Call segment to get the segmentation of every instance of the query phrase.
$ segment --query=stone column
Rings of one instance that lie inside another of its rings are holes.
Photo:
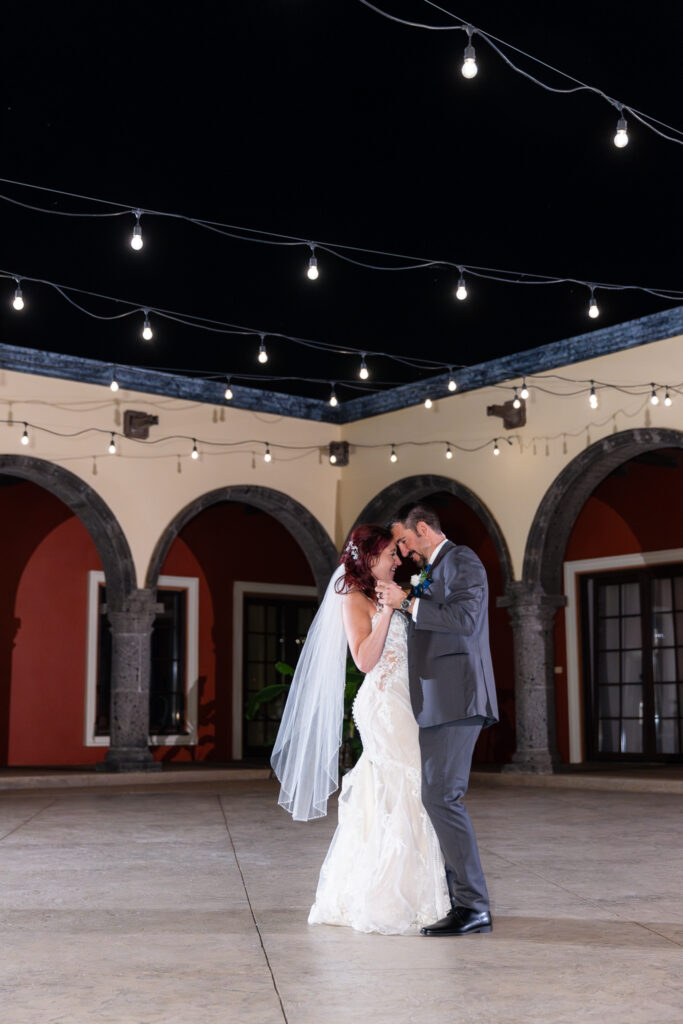
[[[155,617],[164,607],[156,603],[154,591],[148,590],[136,590],[128,596],[120,610],[108,610],[112,640],[111,706],[110,719],[110,746],[101,767],[106,771],[160,770],[160,762],[155,762],[148,746],[151,661],[151,639]]]
[[[515,674],[516,736],[517,747],[511,763],[505,766],[504,771],[544,774],[551,774],[558,759],[556,744],[553,626],[557,608],[566,604],[566,597],[559,595],[547,595],[540,584],[531,584],[515,581],[508,585],[505,596],[498,599],[497,605],[508,609],[513,630]]]

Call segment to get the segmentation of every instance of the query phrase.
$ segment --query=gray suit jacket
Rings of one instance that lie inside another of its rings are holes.
[[[416,622],[410,621],[408,639],[409,676],[411,701],[416,720],[422,728],[475,716],[483,716],[486,726],[498,721],[498,710],[489,643],[488,618],[488,585],[485,570],[478,556],[469,548],[445,541],[429,573],[433,582],[419,601]]]

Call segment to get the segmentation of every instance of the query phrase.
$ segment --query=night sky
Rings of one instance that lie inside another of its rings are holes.
[[[508,270],[682,289],[680,243],[683,150],[629,121],[630,146],[620,151],[613,146],[617,112],[594,95],[552,96],[515,74],[475,36],[480,74],[471,82],[460,76],[465,34],[411,29],[381,18],[356,0],[250,0],[214,3],[197,0],[177,14],[162,4],[78,3],[35,5],[5,16],[1,176],[129,204],[327,241]],[[446,268],[395,273],[361,270],[319,253],[320,279],[306,280],[306,248],[272,248],[223,238],[182,222],[143,216],[144,249],[137,254],[128,246],[134,217],[79,220],[30,212],[0,201],[0,267],[7,272],[42,278],[148,305],[347,346],[458,364],[475,363],[665,309],[675,304],[634,292],[599,294],[600,319],[587,319],[588,291],[575,286],[524,287],[470,280],[467,301],[454,300],[457,273]],[[629,18],[623,4],[443,2],[453,13],[681,130],[680,15],[675,4],[652,5]],[[187,371],[263,375],[263,387],[326,398],[329,384],[270,383],[269,374],[357,380],[358,361],[266,338],[270,359],[264,369],[256,362],[257,340],[216,335],[156,320],[154,341],[141,341],[142,316],[106,323],[87,318],[43,286],[24,284],[24,313],[11,309],[12,281],[0,282],[0,341],[121,363]],[[420,0],[375,0],[386,11],[413,20],[448,25],[449,19]],[[57,210],[97,211],[97,206],[0,184],[4,195]],[[371,360],[372,382],[398,382],[431,375],[379,359]],[[116,312],[110,304],[83,300],[96,313]],[[341,400],[358,392],[339,386]]]

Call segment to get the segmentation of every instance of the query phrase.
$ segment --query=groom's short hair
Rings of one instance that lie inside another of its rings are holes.
[[[432,507],[424,504],[409,503],[402,506],[392,518],[389,524],[390,527],[395,524],[399,523],[408,529],[415,531],[418,522],[423,522],[437,532],[441,532],[441,523],[438,515]]]

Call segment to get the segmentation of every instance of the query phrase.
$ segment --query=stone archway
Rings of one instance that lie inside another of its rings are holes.
[[[368,503],[357,518],[354,526],[362,522],[386,522],[400,507],[408,502],[417,502],[431,494],[441,491],[449,493],[458,498],[473,511],[485,527],[493,543],[500,562],[504,585],[507,586],[514,578],[509,550],[503,534],[491,512],[471,490],[454,479],[434,474],[426,474],[404,478],[386,487]]]
[[[103,565],[107,590],[107,609],[112,635],[110,742],[103,767],[112,771],[156,768],[148,748],[150,641],[155,611],[152,594],[137,589],[135,566],[128,542],[116,517],[98,493],[83,480],[57,464],[32,457],[2,454],[0,458],[0,472],[29,481],[49,491],[66,504],[83,523],[93,540]]]
[[[512,582],[500,604],[508,609],[511,615],[515,644],[517,747],[510,770],[551,773],[557,761],[555,730],[555,693],[553,628],[557,609],[567,602],[562,592],[563,558],[572,528],[582,508],[596,487],[616,468],[636,456],[662,448],[683,448],[683,432],[667,429],[644,428],[619,432],[594,443],[570,461],[548,488],[537,510],[528,535],[524,560],[522,581]]]
[[[146,588],[155,590],[161,568],[172,542],[186,524],[204,509],[221,502],[232,502],[250,505],[268,513],[280,522],[298,543],[308,560],[320,597],[324,594],[331,575],[338,562],[338,553],[328,533],[316,518],[302,505],[290,496],[276,490],[259,486],[225,486],[202,495],[187,505],[171,520],[159,539],[152,554],[146,577]]]

